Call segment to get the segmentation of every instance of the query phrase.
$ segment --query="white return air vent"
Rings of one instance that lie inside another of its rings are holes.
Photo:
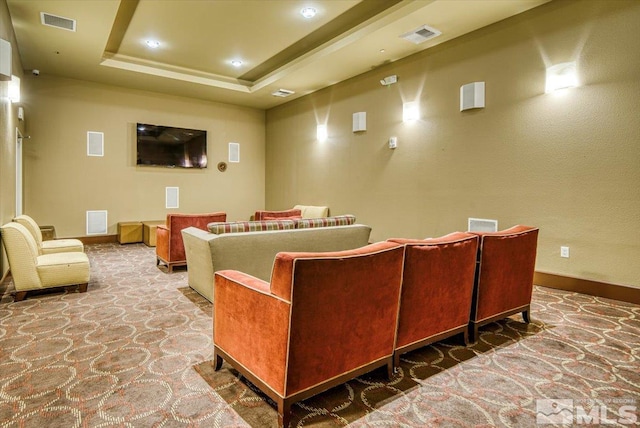
[[[272,91],[272,95],[278,97],[287,97],[295,93],[294,91],[285,89],[279,89],[273,92]]]
[[[400,37],[411,42],[415,44],[419,44],[424,42],[430,39],[441,35],[441,31],[433,28],[426,25],[424,25],[416,29],[401,35]]]
[[[498,220],[487,219],[469,218],[468,221],[468,231],[473,232],[497,232],[498,228]]]
[[[86,235],[92,235],[107,234],[107,210],[100,210],[98,211],[86,211]]]
[[[66,30],[76,32],[76,21],[72,19],[41,12],[41,23],[44,25]]]
[[[100,132],[87,131],[87,156],[97,156],[101,157],[104,156],[104,133]]]

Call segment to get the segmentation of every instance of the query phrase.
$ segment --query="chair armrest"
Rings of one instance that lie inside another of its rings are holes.
[[[258,378],[278,391],[284,393],[284,385],[289,327],[290,303],[269,293],[269,283],[238,271],[223,270],[215,273],[214,292],[214,344],[238,362],[252,371]]]
[[[158,225],[156,229],[156,253],[158,257],[165,261],[170,261],[169,257],[169,253],[170,231],[166,225]]]

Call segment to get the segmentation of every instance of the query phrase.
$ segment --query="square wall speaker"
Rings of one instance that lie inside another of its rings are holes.
[[[460,87],[460,111],[485,107],[485,82],[473,82]]]
[[[11,43],[5,40],[0,39],[0,81],[10,81],[12,78],[12,48]]]
[[[366,112],[358,112],[353,114],[353,132],[357,132],[366,131]]]
[[[235,143],[231,142],[230,144],[229,142],[229,162],[232,163],[239,163],[240,161],[240,147],[239,143]]]
[[[165,197],[166,201],[165,205],[167,209],[175,208],[179,208],[179,187],[166,187],[165,192]]]
[[[491,219],[468,218],[468,231],[473,232],[497,232],[498,228],[498,221]]]
[[[97,156],[101,157],[104,156],[104,133],[98,132],[89,131],[87,134],[87,156]]]

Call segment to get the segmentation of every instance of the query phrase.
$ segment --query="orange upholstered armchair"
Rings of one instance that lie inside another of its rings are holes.
[[[207,224],[213,222],[222,222],[226,221],[226,213],[222,212],[214,212],[216,213],[198,214],[167,214],[166,225],[158,225],[156,231],[156,244],[157,266],[161,263],[165,264],[168,268],[169,272],[172,272],[173,266],[187,265],[181,230],[191,226],[196,227],[203,230],[207,230]]]
[[[537,245],[538,229],[533,227],[518,225],[502,231],[489,233],[477,232],[469,232],[480,236],[480,243],[478,251],[478,261],[474,291],[474,299],[471,312],[470,329],[471,340],[475,340],[480,326],[506,317],[521,311],[524,322],[529,323],[529,315],[533,286],[533,282]]]
[[[393,369],[393,355],[403,263],[403,246],[394,243],[382,242],[351,250],[323,253],[302,253],[280,252],[275,259],[270,283],[234,270],[216,271],[214,286],[214,353],[216,370],[220,369],[223,358],[277,403],[279,425],[288,426],[291,405],[385,364],[390,376]]]
[[[463,332],[465,344],[468,344],[468,329],[474,282],[478,237],[468,233],[457,232],[439,238],[422,240],[400,239],[393,239],[389,241],[405,244],[404,270],[395,357],[395,367],[399,366],[399,358],[402,354]]]

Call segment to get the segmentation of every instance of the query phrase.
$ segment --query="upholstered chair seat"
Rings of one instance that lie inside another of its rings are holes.
[[[214,354],[216,370],[220,369],[223,359],[230,364],[277,403],[279,426],[289,426],[291,403],[307,398],[376,368],[386,366],[391,377],[393,368],[393,356],[402,272],[403,246],[388,242],[381,242],[353,250],[324,253],[304,253],[282,252],[275,257],[270,283],[235,270],[216,271],[214,286]]]
[[[156,229],[156,265],[161,263],[167,266],[170,274],[175,266],[183,266],[187,264],[186,256],[181,231],[188,227],[195,227],[202,230],[207,230],[207,224],[214,222],[226,222],[226,213],[222,212],[213,212],[215,213],[197,214],[167,214],[166,225],[158,225]]]
[[[23,225],[31,234],[35,240],[38,247],[39,254],[47,254],[63,252],[83,252],[84,248],[83,243],[77,239],[65,239],[43,240],[43,236],[40,227],[30,216],[24,215],[20,215],[13,219],[13,221]]]
[[[26,228],[17,222],[12,222],[1,227],[2,239],[7,253],[11,274],[16,291],[15,300],[19,301],[23,299],[28,291],[73,285],[79,285],[80,292],[86,291],[90,276],[90,269],[88,257],[84,252],[65,252],[40,255],[34,238]]]
[[[405,245],[404,267],[399,320],[394,364],[398,368],[400,355],[410,351],[461,333],[466,345],[468,341],[468,328],[472,299],[478,241],[478,237],[469,233],[455,232],[439,238],[422,240],[404,239],[391,239],[390,241]]]
[[[497,232],[469,232],[480,236],[477,259],[477,268],[474,289],[474,299],[471,312],[470,329],[471,340],[475,340],[480,326],[521,312],[525,323],[529,323],[530,319],[529,314],[532,295],[537,246],[538,228],[520,225],[511,228]]]

